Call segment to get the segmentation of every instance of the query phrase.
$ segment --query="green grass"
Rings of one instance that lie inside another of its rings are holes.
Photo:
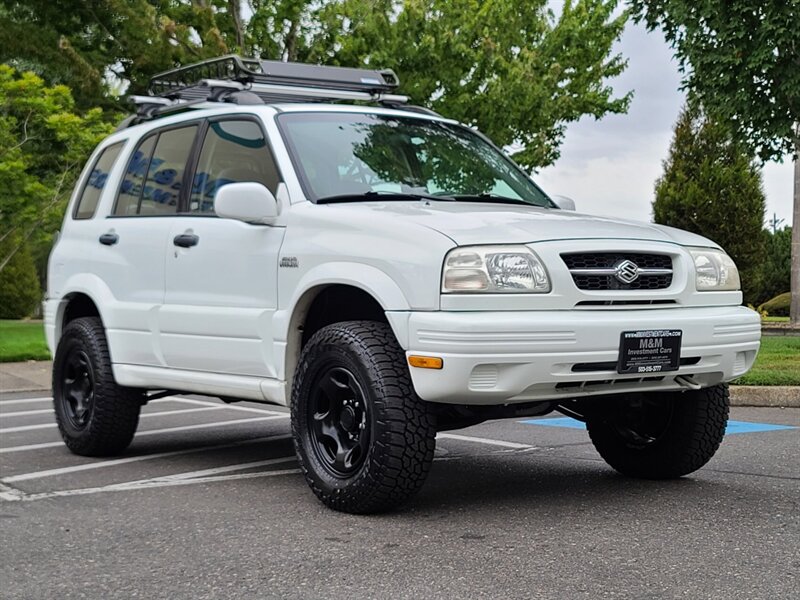
[[[739,385],[800,385],[800,337],[784,336],[764,336],[761,341],[761,347],[754,366],[748,373],[733,382]]]
[[[45,342],[44,332],[42,323],[38,321],[20,321],[0,320],[0,362],[13,362],[29,360],[48,360],[50,355]]]
[[[800,337],[780,336],[764,336],[762,340],[760,352],[752,370],[733,383],[741,385],[800,385]],[[14,321],[0,320],[0,362],[11,362],[29,360],[46,360],[50,357],[45,341],[42,323],[37,321]]]

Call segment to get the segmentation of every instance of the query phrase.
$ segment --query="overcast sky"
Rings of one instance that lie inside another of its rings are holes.
[[[610,115],[598,121],[588,117],[569,126],[559,159],[555,165],[542,170],[534,179],[549,193],[571,197],[582,212],[651,221],[654,182],[663,172],[662,162],[667,156],[673,128],[684,100],[684,94],[678,91],[680,80],[676,62],[672,58],[672,52],[660,32],[648,33],[643,26],[629,22],[616,50],[629,60],[627,70],[612,83],[620,94],[633,89],[634,94],[628,114]],[[775,213],[791,225],[792,210],[793,164],[787,160],[784,164],[770,163],[763,170],[764,189],[767,200],[767,219]]]

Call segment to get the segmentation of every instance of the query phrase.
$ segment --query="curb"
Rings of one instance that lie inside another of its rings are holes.
[[[730,390],[731,406],[796,408],[800,408],[800,386],[731,386]]]

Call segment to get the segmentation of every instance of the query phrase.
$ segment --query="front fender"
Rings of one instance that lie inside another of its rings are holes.
[[[273,319],[276,341],[283,342],[287,340],[292,318],[297,310],[303,310],[305,298],[316,295],[315,291],[329,285],[347,285],[358,288],[371,295],[385,311],[410,311],[410,304],[400,288],[388,275],[375,267],[361,263],[341,261],[322,264],[313,268],[303,275],[293,290],[293,293],[288,302],[277,310]]]

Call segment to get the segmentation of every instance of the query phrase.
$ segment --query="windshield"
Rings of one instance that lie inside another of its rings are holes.
[[[464,127],[443,122],[411,117],[388,116],[372,114],[305,112],[281,114],[277,119],[307,196],[314,202],[343,196],[372,201],[379,195],[397,194],[440,197],[444,200],[478,200],[489,202],[520,201],[537,206],[554,207],[548,198],[519,168],[478,135]]]

